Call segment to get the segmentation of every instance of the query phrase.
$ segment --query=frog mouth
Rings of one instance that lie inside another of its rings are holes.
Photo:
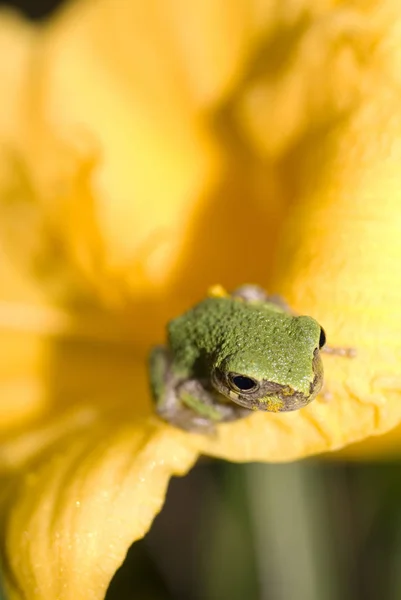
[[[304,407],[312,401],[316,396],[319,390],[311,394],[306,394],[297,391],[288,386],[281,385],[274,391],[266,391],[271,388],[269,384],[276,385],[271,382],[262,382],[261,389],[257,397],[250,397],[250,395],[239,394],[230,390],[229,395],[230,399],[240,406],[253,410],[259,410],[270,412],[287,412],[296,410]]]
[[[308,394],[306,393],[294,390],[290,385],[281,384],[265,380],[262,380],[257,390],[246,393],[241,392],[231,389],[226,381],[221,379],[215,375],[212,379],[214,387],[221,393],[237,404],[247,409],[272,412],[287,412],[297,410],[303,408],[316,398],[322,387],[323,383],[323,367],[318,348],[314,352],[312,367],[314,375],[314,380],[310,382]]]

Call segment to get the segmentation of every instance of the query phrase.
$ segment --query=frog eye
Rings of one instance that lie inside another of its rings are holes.
[[[258,382],[253,379],[249,377],[233,373],[230,373],[228,377],[231,385],[234,390],[246,393],[247,392],[251,392],[255,391],[258,387]]]
[[[320,330],[319,347],[320,350],[326,343],[326,336],[325,332],[322,327]]]

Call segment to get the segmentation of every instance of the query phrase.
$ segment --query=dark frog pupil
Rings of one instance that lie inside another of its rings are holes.
[[[254,380],[248,377],[239,375],[236,375],[231,378],[233,384],[239,389],[243,391],[249,391],[253,390],[256,386],[256,384]]]
[[[321,328],[320,333],[319,344],[319,348],[322,348],[326,343],[326,336],[324,331],[323,328]]]

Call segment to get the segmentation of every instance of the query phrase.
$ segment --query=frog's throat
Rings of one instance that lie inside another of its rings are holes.
[[[261,410],[271,412],[286,412],[296,410],[302,408],[314,400],[322,388],[323,382],[323,368],[319,352],[316,348],[314,353],[312,365],[314,375],[314,379],[309,386],[309,393],[305,393],[294,390],[291,386],[276,383],[264,380],[260,382],[260,386],[257,391],[245,394],[232,390],[226,383],[221,381],[216,375],[212,377],[212,382],[216,390],[237,404],[251,410]]]

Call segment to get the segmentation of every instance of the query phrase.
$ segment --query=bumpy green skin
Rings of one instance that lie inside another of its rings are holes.
[[[267,298],[250,301],[230,296],[208,298],[168,324],[168,347],[158,348],[153,351],[151,358],[151,370],[152,384],[158,412],[163,418],[185,429],[207,428],[212,423],[240,418],[254,410],[287,411],[303,407],[316,397],[321,388],[323,374],[319,350],[320,326],[313,318],[305,316],[294,316]],[[247,390],[239,389],[232,383],[235,375],[253,379],[256,389]]]
[[[230,298],[208,298],[180,317],[168,323],[169,343],[174,355],[173,369],[177,374],[187,376],[196,376],[196,364],[199,359],[205,358],[209,365],[253,377],[259,380],[263,379],[285,385],[290,385],[297,391],[308,393],[310,384],[314,377],[312,366],[313,354],[318,345],[321,327],[313,318],[303,316],[297,317],[292,316],[270,303],[248,303]]]

